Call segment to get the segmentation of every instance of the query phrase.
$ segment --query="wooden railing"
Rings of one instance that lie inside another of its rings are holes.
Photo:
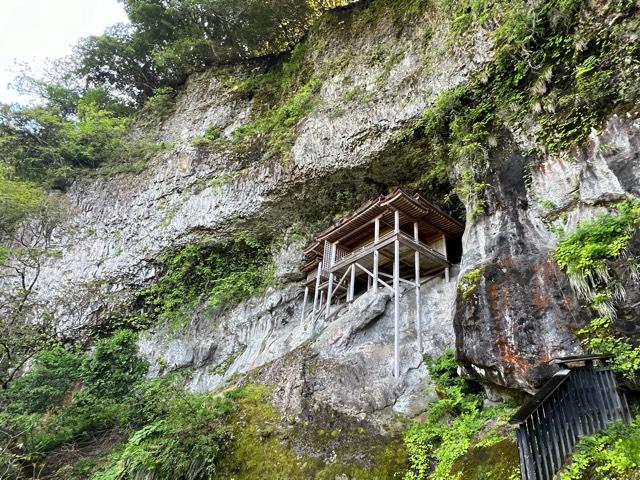
[[[629,422],[631,418],[630,411],[624,394],[618,391],[614,374],[606,361],[610,356],[583,356],[581,357],[567,357],[552,361],[562,367],[542,388],[539,392],[511,418],[510,423],[518,425],[517,434],[521,468],[521,479],[526,480],[551,480],[566,462],[580,437],[604,430],[613,421]],[[583,366],[572,368],[579,361]]]
[[[381,249],[393,243],[397,237],[403,245],[408,245],[412,248],[417,249],[420,253],[425,255],[444,264],[448,263],[445,255],[426,244],[419,241],[417,242],[410,236],[403,232],[396,233],[392,231],[381,236],[378,242],[372,242],[364,245],[352,251],[343,250],[340,255],[336,254],[336,258],[332,265],[332,270],[342,269],[348,266],[355,261],[363,256],[371,254],[376,248]]]

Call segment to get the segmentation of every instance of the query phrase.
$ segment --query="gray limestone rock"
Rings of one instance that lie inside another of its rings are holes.
[[[532,392],[554,372],[547,362],[555,357],[582,353],[582,347],[576,335],[577,330],[586,325],[591,317],[590,309],[580,303],[571,289],[564,273],[558,269],[551,255],[558,238],[551,231],[552,227],[559,227],[570,233],[579,221],[591,217],[605,205],[636,195],[640,179],[640,124],[637,119],[613,116],[601,134],[591,136],[588,147],[577,152],[574,161],[549,157],[531,165],[532,179],[530,187],[525,185],[525,161],[517,145],[513,145],[489,181],[486,215],[468,221],[463,241],[462,272],[480,268],[482,273],[476,294],[468,301],[458,294],[455,318],[457,359],[461,362],[463,373],[471,378],[501,386]],[[554,205],[550,210],[545,199]]]

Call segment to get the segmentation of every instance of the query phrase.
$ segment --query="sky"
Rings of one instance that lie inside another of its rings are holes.
[[[128,21],[122,4],[115,0],[0,0],[0,102],[24,102],[29,100],[8,88],[17,73],[16,61],[30,64],[35,72],[41,70],[47,58],[55,58],[62,57],[70,53],[73,45],[82,37],[103,33],[105,28],[115,23]]]

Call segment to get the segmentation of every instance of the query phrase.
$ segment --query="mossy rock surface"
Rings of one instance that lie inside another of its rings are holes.
[[[452,478],[458,478],[466,480],[508,480],[512,478],[519,479],[519,456],[517,446],[513,440],[509,439],[505,439],[490,446],[483,446],[473,447],[462,457],[455,462],[452,468]]]
[[[237,399],[238,407],[229,420],[234,430],[233,448],[221,459],[218,478],[229,480],[267,479],[272,480],[300,480],[305,479],[332,480],[339,478],[354,480],[389,480],[402,477],[406,468],[407,458],[402,438],[396,437],[383,442],[365,429],[357,428],[348,434],[353,442],[348,449],[336,449],[321,458],[296,452],[297,443],[301,442],[307,429],[307,442],[321,438],[327,443],[337,442],[345,432],[330,425],[323,426],[309,423],[301,423],[287,428],[280,414],[269,401],[270,387],[254,385],[244,389],[243,395]],[[350,453],[363,452],[362,458],[355,460]]]

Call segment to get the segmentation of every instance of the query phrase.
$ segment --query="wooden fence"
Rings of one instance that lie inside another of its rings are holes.
[[[632,417],[624,394],[618,391],[614,375],[606,360],[610,358],[606,356],[581,356],[558,359],[551,362],[560,365],[561,369],[543,386],[539,392],[511,418],[510,423],[518,425],[517,434],[518,446],[520,454],[521,476],[522,480],[551,480],[569,458],[579,438],[604,430],[613,421],[629,422]]]

